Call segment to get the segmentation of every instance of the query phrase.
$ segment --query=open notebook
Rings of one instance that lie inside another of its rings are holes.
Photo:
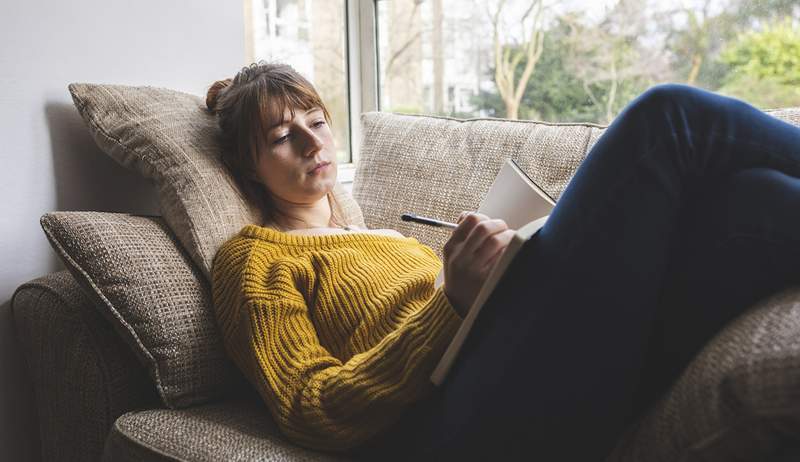
[[[511,229],[515,229],[516,233],[490,273],[448,347],[431,376],[431,381],[438,386],[443,382],[464,342],[479,312],[503,275],[516,254],[527,240],[537,232],[545,223],[556,201],[530,179],[512,159],[505,162],[477,211],[492,218],[502,218]],[[434,285],[439,288],[444,283],[444,270],[441,270]]]

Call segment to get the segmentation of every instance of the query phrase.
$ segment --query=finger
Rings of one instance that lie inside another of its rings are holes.
[[[487,276],[493,270],[500,258],[506,250],[507,249],[503,248],[494,255],[486,262],[486,266],[484,268],[485,272],[486,270]]]
[[[476,213],[477,212],[466,211],[462,211],[459,215],[457,220],[456,223],[461,223],[461,222],[467,215],[472,213]]]
[[[466,211],[461,213],[459,225],[453,231],[450,237],[443,247],[443,253],[446,260],[450,260],[451,255],[455,255],[464,254],[460,250],[471,231],[476,225],[482,221],[489,219],[486,215],[475,212]]]
[[[481,247],[475,252],[475,259],[482,264],[489,264],[490,260],[495,259],[503,252],[515,235],[515,231],[507,228],[506,230],[496,233],[486,239]]]
[[[464,251],[468,253],[475,253],[483,246],[485,241],[493,235],[497,233],[502,232],[508,229],[507,225],[503,220],[497,219],[489,219],[478,223],[471,231],[464,244]]]
[[[507,250],[507,245],[493,255],[487,260],[486,260],[485,264],[482,268],[483,272],[484,270],[487,278],[489,274],[490,274],[500,259]]]
[[[464,242],[469,235],[474,227],[478,225],[482,221],[489,220],[488,216],[476,212],[465,215],[461,222],[460,222],[451,235],[450,239],[454,244]]]

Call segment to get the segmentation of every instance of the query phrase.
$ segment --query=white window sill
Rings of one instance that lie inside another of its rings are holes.
[[[338,165],[337,178],[338,181],[347,191],[352,193],[352,184],[354,179],[356,167],[354,163],[350,163],[346,164]]]

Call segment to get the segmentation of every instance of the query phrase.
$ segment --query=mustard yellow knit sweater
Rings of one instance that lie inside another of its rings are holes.
[[[362,233],[353,233],[319,236],[293,235],[249,224],[221,247],[214,259],[212,278],[214,304],[227,352],[260,393],[284,434],[298,444],[320,450],[346,450],[357,446],[395,422],[406,407],[433,389],[428,378],[461,321],[441,290],[432,288],[441,263],[433,251],[414,239]]]

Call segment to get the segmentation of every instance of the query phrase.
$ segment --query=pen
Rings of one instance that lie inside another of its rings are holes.
[[[408,221],[440,227],[455,228],[458,226],[457,224],[438,220],[431,218],[423,217],[407,213],[401,214],[401,219],[404,221]]]

